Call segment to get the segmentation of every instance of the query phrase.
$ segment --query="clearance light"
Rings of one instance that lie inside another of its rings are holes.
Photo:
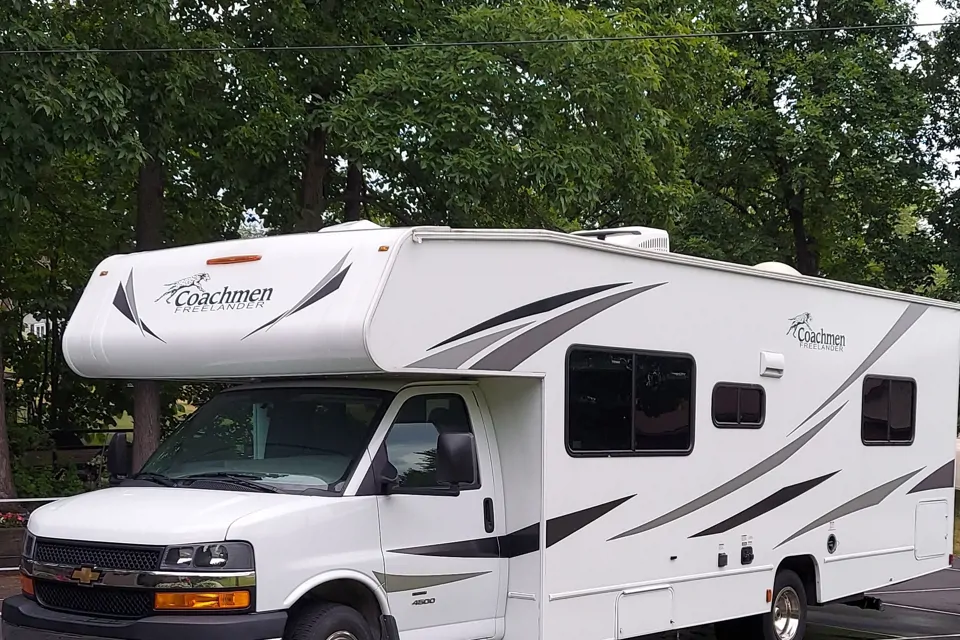
[[[20,574],[20,578],[21,590],[24,595],[33,597],[35,594],[33,579],[25,574]]]
[[[206,263],[208,265],[223,265],[250,262],[255,262],[261,259],[261,255],[240,255],[236,256],[231,256],[208,259]]]
[[[772,600],[772,590],[767,588],[766,593],[766,602],[771,604]]]
[[[249,591],[218,591],[216,592],[173,592],[155,593],[154,609],[168,611],[175,610],[233,610],[249,608],[251,599]]]

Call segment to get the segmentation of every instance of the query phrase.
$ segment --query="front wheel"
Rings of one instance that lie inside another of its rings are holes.
[[[353,608],[344,605],[328,603],[317,603],[306,607],[297,613],[288,624],[283,640],[373,640],[373,636],[363,616]]]

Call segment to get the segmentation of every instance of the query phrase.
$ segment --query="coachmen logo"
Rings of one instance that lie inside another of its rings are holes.
[[[162,300],[174,306],[174,313],[200,313],[235,310],[259,309],[272,299],[273,288],[239,289],[232,289],[226,285],[220,290],[209,292],[202,284],[211,281],[211,276],[206,272],[193,275],[164,285],[165,291],[153,302],[157,303]]]
[[[804,312],[790,319],[787,334],[797,339],[802,348],[832,351],[842,351],[846,344],[846,335],[826,331],[822,328],[816,329],[812,326],[813,318],[810,312]]]
[[[84,585],[91,585],[99,581],[102,576],[102,573],[90,567],[84,566],[74,571],[71,576],[72,579]]]

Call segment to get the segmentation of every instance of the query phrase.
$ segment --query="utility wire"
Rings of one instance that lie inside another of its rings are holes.
[[[257,52],[312,51],[381,50],[527,46],[614,42],[750,37],[757,36],[822,33],[845,31],[851,32],[908,29],[931,27],[960,26],[960,22],[903,23],[820,27],[806,27],[745,31],[702,32],[568,38],[483,41],[417,42],[401,43],[259,46],[120,48],[101,49],[97,48],[63,48],[20,50],[16,49],[0,50],[2,56],[19,55],[87,54],[91,53],[116,55],[122,54],[218,53]]]

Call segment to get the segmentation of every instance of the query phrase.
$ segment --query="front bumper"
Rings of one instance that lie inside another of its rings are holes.
[[[278,640],[282,638],[287,619],[286,612],[206,616],[156,616],[135,620],[120,620],[57,612],[46,609],[29,599],[21,595],[4,599],[2,603],[2,633],[0,639],[10,640]]]

